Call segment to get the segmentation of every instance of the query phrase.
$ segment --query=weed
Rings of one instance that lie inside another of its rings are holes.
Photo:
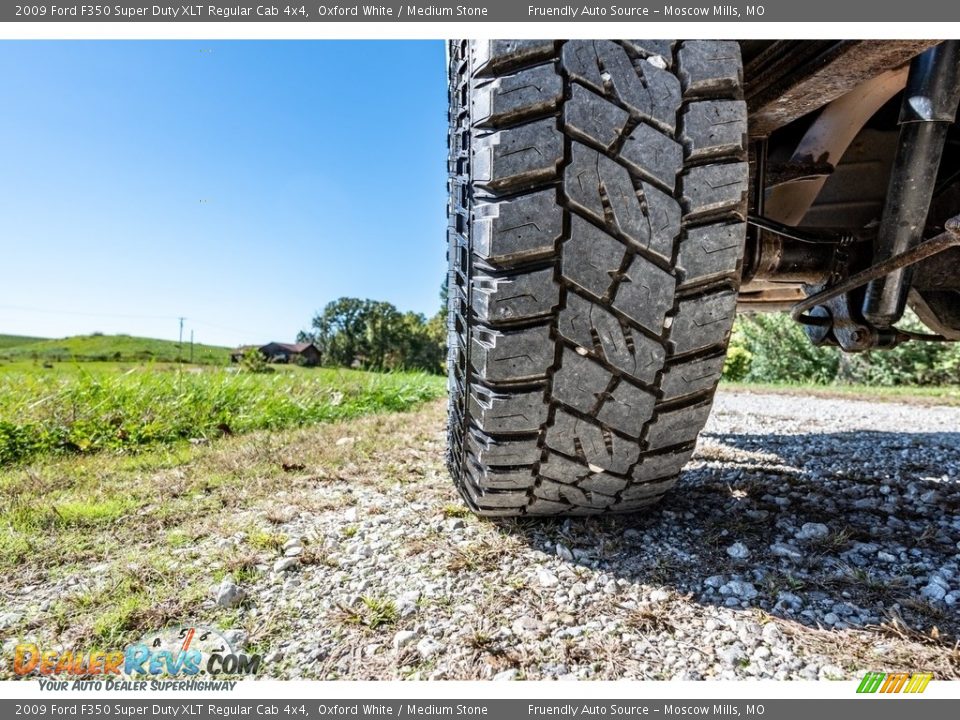
[[[279,551],[287,541],[287,536],[281,533],[271,533],[260,530],[252,530],[247,533],[246,541],[249,546],[258,550],[274,552]]]

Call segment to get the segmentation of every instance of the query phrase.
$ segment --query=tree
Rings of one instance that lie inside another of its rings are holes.
[[[443,369],[445,333],[437,333],[436,323],[428,323],[423,315],[411,312],[401,313],[391,303],[353,298],[341,298],[330,303],[312,319],[310,332],[301,332],[297,339],[314,343],[322,353],[324,365],[355,367],[373,370],[419,369],[436,373]]]
[[[313,317],[311,324],[313,331],[308,333],[301,333],[298,339],[311,342],[321,351],[324,364],[351,367],[357,364],[364,365],[368,353],[366,329],[367,301],[354,298],[341,298],[327,304],[322,312]]]

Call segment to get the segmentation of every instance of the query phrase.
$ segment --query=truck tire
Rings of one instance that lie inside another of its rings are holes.
[[[654,502],[675,483],[707,419],[733,324],[744,242],[748,179],[746,156],[747,118],[738,43],[723,41],[492,41],[452,41],[449,46],[449,436],[448,467],[464,500],[477,514],[493,516],[573,515],[631,511]]]

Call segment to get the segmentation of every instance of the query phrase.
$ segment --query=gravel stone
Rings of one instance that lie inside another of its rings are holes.
[[[555,587],[559,584],[559,580],[555,574],[546,569],[542,569],[537,572],[537,581],[540,586],[544,588],[551,588]]]
[[[930,583],[921,589],[921,596],[932,601],[941,601],[947,596],[947,590],[942,585],[935,583]]]
[[[562,544],[557,542],[556,547],[556,553],[559,558],[563,560],[568,562],[572,562],[574,558],[572,553],[569,548]]]
[[[796,561],[797,560],[803,560],[803,554],[795,547],[786,543],[775,543],[770,546],[771,553],[776,556]]]
[[[228,608],[232,608],[241,604],[246,597],[246,592],[229,579],[224,579],[221,583],[217,591],[216,598],[217,605]]]
[[[732,558],[737,559],[745,559],[750,556],[750,552],[746,545],[741,542],[737,542],[726,548],[726,554]]]
[[[809,522],[803,524],[799,532],[795,533],[795,537],[800,540],[822,539],[829,535],[829,527],[822,523],[815,523]]]
[[[409,630],[401,630],[394,635],[393,642],[393,647],[395,651],[401,651],[416,641],[417,637],[418,637],[416,632]]]
[[[298,566],[300,560],[296,557],[285,557],[280,559],[279,559],[273,564],[272,568],[273,572],[277,574],[282,573]]]
[[[278,526],[266,525],[263,508],[252,509],[248,522],[292,538],[284,546],[307,549],[321,561],[306,564],[264,551],[259,555],[260,575],[242,584],[247,600],[236,605],[235,628],[258,627],[267,617],[274,628],[263,672],[281,679],[569,680],[722,679],[859,679],[864,667],[915,666],[952,678],[952,638],[960,637],[960,518],[947,502],[960,486],[960,408],[720,391],[707,427],[674,492],[662,503],[636,515],[501,524],[466,520],[455,528],[442,510],[461,501],[444,475],[444,403],[411,413],[350,421],[335,433],[358,440],[335,453],[342,466],[308,489],[317,506],[299,501],[293,519]],[[79,573],[39,586],[34,578],[4,599],[3,614],[16,616],[11,627],[43,626],[59,599],[91,592],[114,576],[110,565],[100,573]],[[203,539],[174,557],[175,562],[223,570],[222,539],[232,548],[245,548],[245,535]],[[878,629],[894,615],[918,633],[892,637]],[[188,621],[201,622],[219,605],[219,588]],[[374,628],[371,599],[394,606]],[[274,563],[288,560],[297,571],[270,573]],[[936,624],[945,642],[935,642],[928,632]],[[751,553],[743,558],[726,551],[741,546]],[[922,500],[931,489],[940,494],[937,503]],[[293,492],[270,502],[294,503]],[[317,458],[304,458],[307,466],[323,466]],[[373,444],[385,451],[363,454]]]

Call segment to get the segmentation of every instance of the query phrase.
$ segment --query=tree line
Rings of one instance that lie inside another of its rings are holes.
[[[845,353],[834,347],[815,347],[808,339],[802,327],[787,315],[779,314],[745,315],[737,317],[724,369],[724,379],[747,382],[803,384],[860,384],[876,386],[915,385],[960,385],[960,343],[906,342],[892,350],[879,350],[856,354]],[[928,332],[915,316],[909,315],[898,325],[905,329],[920,332]]]
[[[443,309],[429,319],[421,313],[399,311],[392,303],[358,298],[343,297],[329,303],[313,317],[309,330],[300,332],[298,342],[311,342],[322,352],[322,365],[356,368],[377,371],[398,370],[421,370],[433,373],[443,373],[446,356],[446,321]]]

